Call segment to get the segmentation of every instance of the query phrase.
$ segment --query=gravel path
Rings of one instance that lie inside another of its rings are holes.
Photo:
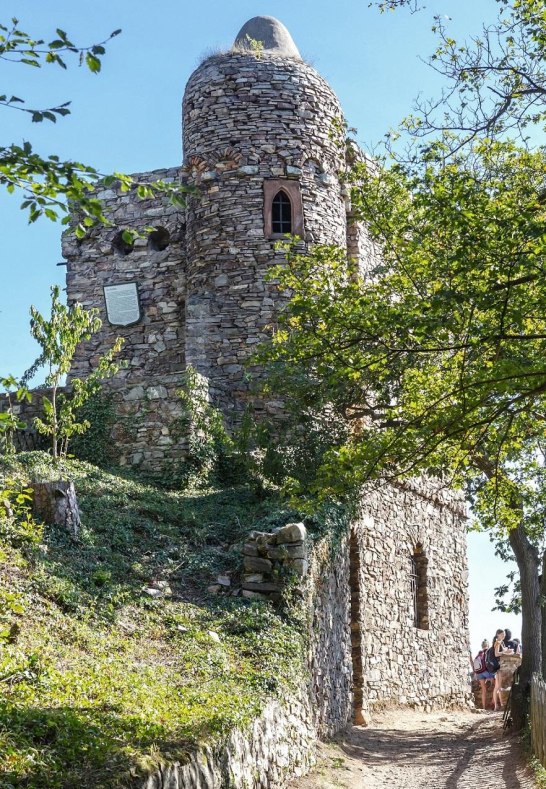
[[[399,786],[405,789],[533,789],[537,786],[527,765],[518,740],[514,737],[503,735],[501,715],[478,712],[452,712],[424,713],[396,710],[377,716],[370,727],[354,727],[336,742],[321,746],[319,764],[313,773],[290,784],[291,789],[392,789]]]

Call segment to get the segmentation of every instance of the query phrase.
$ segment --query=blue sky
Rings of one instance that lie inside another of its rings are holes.
[[[98,43],[117,27],[124,32],[109,45],[100,76],[75,65],[66,72],[54,67],[41,70],[1,63],[4,90],[27,99],[29,105],[44,106],[72,100],[72,115],[53,124],[32,124],[23,113],[1,109],[0,145],[29,139],[37,150],[83,161],[106,173],[113,170],[133,172],[180,164],[182,156],[181,145],[180,105],[185,83],[203,55],[230,46],[242,24],[257,14],[275,15],[287,26],[303,56],[317,68],[337,92],[350,125],[357,128],[359,141],[371,146],[410,112],[416,96],[437,96],[441,84],[432,70],[422,61],[434,50],[434,37],[430,31],[433,13],[442,14],[455,38],[479,31],[482,22],[494,19],[495,0],[428,0],[426,11],[412,15],[405,11],[381,15],[364,0],[277,0],[273,3],[262,0],[157,0],[153,3],[136,0],[94,0],[88,3],[67,0],[9,0],[3,4],[3,22],[16,15],[22,28],[38,37],[55,38],[55,27],[64,28],[77,44]],[[33,361],[37,352],[28,334],[28,308],[31,303],[46,311],[51,283],[63,283],[64,269],[56,265],[61,260],[59,227],[44,220],[29,227],[16,197],[0,191],[0,374],[21,374]],[[487,535],[470,535],[471,639],[474,651],[484,636],[490,638],[497,627],[508,625],[519,634],[519,619],[491,613],[494,586],[502,583],[507,566],[495,559]]]

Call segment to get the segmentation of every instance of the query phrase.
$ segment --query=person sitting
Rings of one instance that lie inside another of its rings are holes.
[[[481,692],[482,707],[485,711],[487,708],[487,682],[495,679],[495,674],[489,671],[486,664],[486,654],[489,648],[489,643],[487,639],[484,639],[481,645],[481,649],[478,653],[473,662],[473,665],[476,678],[478,680]]]

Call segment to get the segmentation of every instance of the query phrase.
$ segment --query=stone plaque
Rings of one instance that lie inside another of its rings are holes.
[[[136,282],[107,286],[104,287],[107,316],[109,321],[112,325],[127,326],[135,323],[139,321],[141,316],[137,284]]]

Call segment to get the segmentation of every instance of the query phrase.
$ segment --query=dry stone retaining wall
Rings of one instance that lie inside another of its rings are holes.
[[[281,789],[289,779],[306,774],[316,761],[316,734],[308,702],[302,689],[301,699],[293,698],[286,702],[273,701],[267,704],[260,716],[245,730],[233,730],[226,741],[214,746],[203,748],[193,754],[186,765],[176,764],[166,765],[153,773],[144,783],[139,784],[140,789]]]

